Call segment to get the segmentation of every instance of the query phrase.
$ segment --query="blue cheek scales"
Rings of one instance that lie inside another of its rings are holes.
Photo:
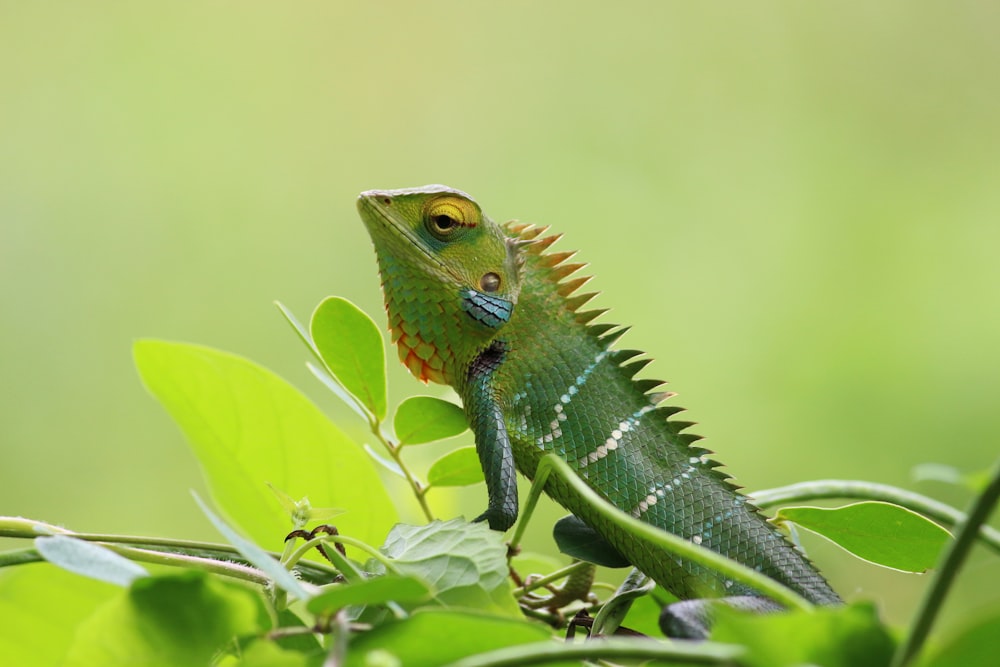
[[[509,321],[512,313],[513,306],[512,302],[497,296],[488,295],[468,288],[462,292],[461,308],[474,319],[490,328],[497,328]]]

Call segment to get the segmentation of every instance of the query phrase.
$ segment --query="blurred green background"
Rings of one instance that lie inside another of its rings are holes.
[[[361,439],[360,425],[321,391],[304,369],[305,352],[270,302],[279,298],[303,318],[328,293],[349,297],[383,322],[374,257],[353,205],[358,191],[442,182],[473,193],[491,216],[552,224],[589,263],[613,320],[635,325],[625,344],[651,351],[654,375],[665,377],[739,482],[751,489],[823,477],[861,478],[909,486],[964,505],[967,495],[939,483],[910,481],[913,465],[932,460],[980,470],[997,457],[1000,420],[1000,8],[991,2],[771,3],[566,2],[446,3],[27,3],[8,0],[0,9],[0,514],[20,514],[80,529],[217,539],[191,500],[188,489],[205,487],[179,432],[142,388],[131,363],[131,342],[149,336],[203,343],[251,357],[305,389]],[[905,623],[927,579],[875,570],[810,539],[811,551],[844,596],[879,599],[889,620]],[[946,611],[949,624],[1000,598],[998,559],[978,553]],[[442,515],[478,513],[485,498],[481,486],[458,498],[435,497]],[[392,400],[424,390],[391,361]],[[535,548],[549,545],[540,529]]]

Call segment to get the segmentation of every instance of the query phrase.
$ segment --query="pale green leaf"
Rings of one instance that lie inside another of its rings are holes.
[[[447,521],[436,520],[421,526],[398,524],[389,532],[381,551],[391,558],[401,572],[419,576],[440,592],[452,587],[476,584],[490,590],[502,584],[507,578],[506,547],[502,533],[490,530],[484,522],[470,523],[461,518]]]
[[[469,446],[456,449],[446,454],[433,463],[428,472],[428,485],[441,487],[450,486],[466,486],[484,481],[484,476],[479,458],[474,446]]]
[[[320,361],[322,359],[315,345],[309,332],[306,328],[285,305],[279,301],[275,301],[274,303],[288,323],[290,324],[301,340]]]
[[[922,572],[934,566],[950,535],[945,529],[921,515],[894,504],[884,502],[866,501],[835,508],[803,507],[787,507],[780,510],[775,518],[779,521],[789,521],[823,536],[860,558],[890,568],[910,572]]]
[[[383,338],[377,326],[369,316],[348,300],[338,297],[329,297],[318,305],[311,318],[310,331],[314,343],[328,369],[349,392],[360,400],[363,405],[381,421],[386,416],[386,376]]]
[[[436,592],[435,600],[450,605],[487,609],[496,613],[515,616],[519,614],[510,590],[506,557],[507,548],[501,533],[490,530],[485,523],[469,523],[460,518],[445,522],[435,521],[423,526],[397,525],[390,532],[382,551],[393,560],[394,567],[399,572],[416,576],[429,583]],[[381,565],[371,560],[368,566],[378,572]]]
[[[55,535],[35,538],[34,543],[40,554],[48,561],[68,571],[119,586],[128,586],[137,578],[148,576],[148,572],[140,565],[98,544],[63,535]]]
[[[429,396],[414,396],[403,401],[397,409],[394,419],[394,430],[400,444],[421,444],[457,436],[469,428],[463,409],[453,403]]]
[[[223,535],[230,544],[255,567],[263,572],[280,588],[292,595],[302,600],[308,599],[310,594],[301,582],[297,579],[274,558],[263,549],[251,541],[241,536],[212,511],[197,495],[193,494],[196,501],[202,511],[219,532]]]
[[[359,399],[350,393],[335,380],[325,366],[318,366],[308,361],[306,364],[308,370],[332,393],[355,412],[366,422],[370,421],[370,416],[365,407],[360,403]]]
[[[344,507],[349,511],[336,520],[341,532],[369,543],[378,543],[398,517],[371,461],[358,446],[329,421],[323,413],[295,388],[269,371],[241,357],[199,346],[148,340],[135,343],[134,356],[144,383],[182,428],[200,462],[216,505],[230,522],[242,528],[257,543],[278,551],[293,524],[276,497],[265,485],[269,482],[294,497],[308,497],[319,507]]]

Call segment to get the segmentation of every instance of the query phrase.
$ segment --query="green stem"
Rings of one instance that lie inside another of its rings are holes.
[[[339,543],[357,548],[380,562],[391,572],[399,573],[393,561],[375,548],[350,536],[321,534],[305,542],[293,551],[287,560],[286,567],[291,567],[297,564],[305,554],[318,545],[326,543]],[[333,554],[327,552],[332,558]]]
[[[1000,498],[1000,461],[998,461],[989,483],[978,497],[974,501],[965,521],[958,528],[954,540],[943,556],[934,578],[923,599],[909,634],[893,656],[892,667],[903,667],[909,664],[921,649],[950,589],[976,538],[981,526],[986,522]]]
[[[517,588],[513,591],[514,598],[519,598],[525,594],[542,587],[560,580],[572,574],[577,571],[591,566],[591,564],[584,561],[577,561],[536,580],[526,583],[523,587]]]
[[[156,564],[199,570],[210,573],[223,575],[243,580],[257,585],[265,586],[272,582],[268,576],[256,568],[243,564],[175,553],[167,553],[97,542],[103,546],[131,560]]]
[[[644,639],[607,638],[596,641],[569,643],[540,642],[507,647],[467,657],[451,663],[445,667],[520,667],[565,661],[606,659],[667,660],[674,662],[695,665],[737,666],[741,664],[738,658],[744,654],[742,647],[709,642],[692,643],[666,642]]]
[[[184,567],[193,567],[238,577],[255,581],[259,571],[246,564],[233,546],[206,542],[109,534],[78,533],[46,523],[18,517],[0,517],[0,537],[32,539],[41,535],[61,534],[87,541],[98,543],[134,560]],[[329,581],[337,572],[323,563],[302,562],[297,566],[310,580]],[[0,567],[43,560],[34,549],[22,549],[0,555]],[[272,552],[276,558],[280,555]]]
[[[383,434],[380,424],[373,422],[371,431],[380,442],[403,473],[428,523],[435,518],[426,500],[426,492],[428,488],[421,483],[405,464],[401,456],[402,444],[396,445]]]
[[[890,502],[924,515],[947,526],[953,526],[966,520],[967,516],[959,510],[926,496],[895,487],[878,483],[852,480],[816,480],[760,491],[751,495],[755,504],[762,508],[767,508],[790,503],[820,499],[854,499],[877,500]],[[978,535],[980,540],[1000,555],[1000,531],[984,524],[979,529]]]

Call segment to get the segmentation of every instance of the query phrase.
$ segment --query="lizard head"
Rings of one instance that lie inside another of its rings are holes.
[[[517,242],[507,236],[499,226],[483,214],[477,203],[463,192],[439,185],[411,189],[366,191],[358,197],[358,210],[376,249],[391,334],[404,364],[420,380],[454,384],[468,362],[493,340],[512,315],[520,287],[520,264]]]

